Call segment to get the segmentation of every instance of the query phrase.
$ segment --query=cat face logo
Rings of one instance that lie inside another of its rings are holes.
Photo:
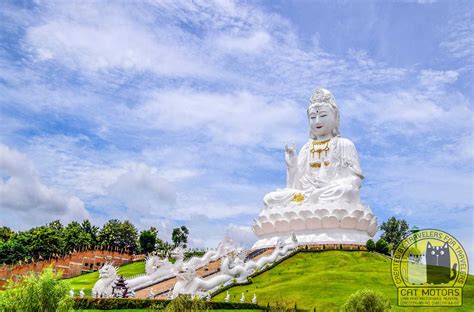
[[[398,289],[398,305],[403,306],[462,306],[462,288],[467,280],[468,272],[468,266],[467,255],[459,242],[449,234],[438,230],[420,230],[406,237],[395,249],[391,265],[393,281]]]

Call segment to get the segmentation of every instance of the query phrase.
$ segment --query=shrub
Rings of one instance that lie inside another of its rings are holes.
[[[387,243],[384,239],[379,239],[376,244],[376,251],[383,254],[389,254],[389,247]]]
[[[69,296],[69,288],[67,282],[61,280],[61,274],[54,273],[51,267],[48,267],[40,274],[31,273],[25,276],[17,282],[9,281],[6,286],[6,290],[0,293],[0,311],[11,312],[21,311],[21,312],[54,311],[70,311],[73,307],[74,301]]]
[[[391,307],[389,300],[382,294],[376,291],[368,289],[359,290],[351,295],[346,302],[343,307],[343,311],[350,312],[378,312],[389,311]]]
[[[369,239],[366,244],[366,247],[368,251],[374,251],[376,250],[376,246],[375,242],[371,239]]]
[[[166,307],[165,311],[171,311],[169,312],[180,311],[186,312],[189,311],[198,311],[207,310],[207,307],[205,302],[200,299],[196,298],[192,299],[189,295],[179,295],[179,296],[172,300]]]
[[[272,305],[267,304],[267,311],[274,312],[292,312],[297,311],[296,303],[293,309],[292,304],[283,300],[278,300],[280,301],[277,301]]]
[[[140,309],[151,308],[151,307],[163,309],[168,302],[167,300],[160,300],[159,302],[156,300],[133,298],[97,298],[87,297],[85,298],[75,298],[74,309],[78,310],[81,309],[87,310],[88,309],[102,309],[106,310],[117,309],[117,310],[124,309]]]

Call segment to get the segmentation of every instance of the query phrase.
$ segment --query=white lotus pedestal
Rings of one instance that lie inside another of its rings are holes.
[[[369,207],[362,204],[354,204],[345,202],[312,204],[293,202],[284,206],[279,206],[271,208],[264,208],[260,213],[253,226],[253,230],[259,239],[253,246],[252,249],[256,249],[270,247],[274,247],[279,239],[285,241],[290,240],[293,232],[296,236],[299,245],[314,244],[352,244],[365,245],[368,239],[371,239],[375,235],[377,228],[377,221]]]

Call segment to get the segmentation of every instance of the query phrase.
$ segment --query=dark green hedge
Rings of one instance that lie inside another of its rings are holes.
[[[119,298],[96,298],[88,297],[86,298],[75,298],[74,309],[101,309],[105,310],[116,309],[144,309],[162,303],[164,308],[168,303],[168,301],[162,301],[146,299]]]
[[[74,309],[100,309],[104,310],[119,309],[144,309],[148,308],[157,309],[162,309],[166,307],[170,301],[168,300],[136,299],[111,298],[75,298]],[[255,304],[248,303],[204,302],[211,309],[233,310],[242,309],[263,309]]]

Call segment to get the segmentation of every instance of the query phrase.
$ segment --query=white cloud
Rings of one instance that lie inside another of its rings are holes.
[[[382,157],[367,157],[371,166],[365,166],[366,180],[361,192],[373,203],[399,215],[410,216],[420,222],[439,222],[447,217],[452,218],[456,210],[472,206],[474,184],[472,180],[472,173],[466,168],[455,166],[436,158],[438,151],[426,150],[423,155],[409,153],[410,149],[406,149],[406,155],[397,155]],[[424,216],[436,214],[434,218],[425,221]]]
[[[467,8],[463,6],[462,2],[459,2],[453,15],[453,17],[445,28],[444,39],[440,44],[441,47],[445,49],[452,56],[456,58],[464,58],[468,59],[468,64],[471,63],[471,69],[472,67],[472,58],[474,54],[474,34],[472,30],[472,6]]]
[[[198,131],[203,135],[207,135],[214,141],[232,145],[260,145],[272,147],[281,147],[283,143],[295,137],[294,132],[305,120],[305,111],[293,102],[280,99],[267,98],[246,92],[224,93],[198,92],[193,89],[183,89],[173,90],[161,90],[156,93],[153,100],[138,108],[135,112],[137,119],[143,119],[145,124],[155,128],[174,131]]]
[[[173,209],[176,204],[177,196],[175,186],[170,182],[158,174],[158,170],[143,163],[131,165],[124,173],[117,177],[116,181],[108,187],[109,194],[122,201],[131,212],[141,215],[150,215],[164,217],[169,217],[174,213]]]
[[[192,220],[197,215],[205,215],[208,219],[216,220],[242,216],[243,215],[249,215],[258,214],[260,207],[256,206],[242,205],[232,205],[225,201],[219,201],[218,199],[210,200],[199,200],[194,198],[191,200],[184,199],[180,202],[179,207],[175,212],[174,216],[180,219],[187,220]]]
[[[163,24],[153,26],[161,28],[159,32],[146,23],[146,17],[137,21],[133,14],[140,14],[129,6],[109,5],[105,6],[98,3],[83,3],[79,5],[63,3],[56,3],[42,12],[44,18],[27,30],[25,41],[26,47],[36,54],[39,61],[54,60],[74,69],[81,69],[87,71],[97,71],[118,69],[142,72],[149,71],[162,75],[181,76],[207,76],[212,70],[212,65],[199,62],[204,58],[198,56],[196,49],[185,49],[181,40],[187,40],[180,35],[180,30],[170,25]],[[188,46],[193,44],[187,41]]]
[[[51,216],[59,219],[64,222],[69,222],[73,220],[82,220],[90,217],[81,200],[74,196],[66,196],[55,189],[47,186],[42,183],[32,162],[23,154],[11,149],[4,145],[0,144],[0,171],[2,178],[0,181],[0,208],[5,215],[4,221],[6,224],[15,228],[21,227],[22,228],[29,226],[51,221]]]
[[[242,246],[246,248],[250,248],[255,242],[257,239],[250,226],[244,226],[240,225],[230,224],[227,229],[226,232],[226,236],[234,240],[237,244]]]
[[[267,32],[263,31],[258,31],[246,36],[242,36],[222,35],[217,39],[218,45],[232,53],[233,52],[256,53],[260,53],[271,45],[271,36]]]
[[[445,71],[425,70],[421,70],[419,77],[421,85],[425,86],[431,89],[438,88],[436,87],[441,87],[446,84],[451,84],[455,82],[458,78],[459,74],[458,72],[451,70]]]
[[[469,103],[469,99],[457,92],[450,92],[442,89],[426,90],[417,86],[409,88],[390,91],[379,91],[363,90],[344,101],[343,113],[350,117],[352,122],[357,121],[368,127],[364,134],[369,140],[375,131],[382,131],[385,138],[393,134],[414,135],[420,138],[422,133],[425,138],[438,135],[451,136],[454,132],[465,131],[467,125],[473,120],[474,115]],[[447,77],[438,79],[446,82]]]

